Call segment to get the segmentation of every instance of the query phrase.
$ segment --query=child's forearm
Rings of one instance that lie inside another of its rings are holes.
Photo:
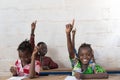
[[[96,74],[80,74],[80,79],[107,79],[108,78],[108,74],[106,73],[98,73]]]
[[[29,41],[33,49],[34,49],[35,44],[35,40],[33,39],[35,39],[35,35],[33,34],[31,34],[30,37],[30,41]]]
[[[31,35],[34,35],[34,29],[31,29]]]
[[[31,44],[33,49],[34,49],[35,43],[34,39],[35,39],[34,31],[35,29],[35,25],[33,25],[34,23],[31,24],[31,29],[30,40],[30,44]]]
[[[75,34],[72,34],[72,43],[74,50],[75,48]]]
[[[34,78],[35,76],[35,55],[31,55],[33,56],[30,58],[32,58],[30,66],[30,71],[29,78]]]
[[[69,55],[71,58],[72,58],[76,57],[74,55],[74,51],[73,46],[71,40],[71,34],[70,33],[66,33],[67,39],[67,44]]]
[[[58,68],[58,64],[56,63],[51,59],[49,60],[51,60],[50,63],[49,68],[52,69]]]

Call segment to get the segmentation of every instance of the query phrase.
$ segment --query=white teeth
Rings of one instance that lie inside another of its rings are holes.
[[[82,60],[85,61],[87,61],[87,59]]]

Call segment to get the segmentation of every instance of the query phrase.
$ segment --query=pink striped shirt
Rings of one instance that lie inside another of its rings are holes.
[[[28,64],[23,67],[22,68],[21,60],[17,60],[15,63],[15,65],[17,69],[17,75],[20,76],[28,75],[30,70],[30,64]],[[35,63],[35,72],[38,73],[40,72],[40,62],[36,60]]]

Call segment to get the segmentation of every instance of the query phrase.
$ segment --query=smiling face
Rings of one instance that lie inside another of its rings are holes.
[[[79,52],[79,58],[82,64],[88,64],[92,57],[92,53],[90,53],[90,51],[86,48],[81,48]]]

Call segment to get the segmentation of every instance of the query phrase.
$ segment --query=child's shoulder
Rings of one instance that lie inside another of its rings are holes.
[[[98,64],[95,64],[95,67],[96,73],[102,73],[106,72],[104,68]]]

